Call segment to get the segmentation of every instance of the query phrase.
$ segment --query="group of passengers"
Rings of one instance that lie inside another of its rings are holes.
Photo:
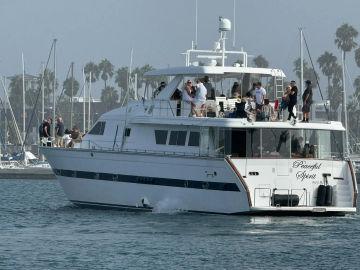
[[[288,109],[288,121],[292,121],[290,120],[296,121],[296,116],[294,113],[294,108],[297,104],[297,101],[298,89],[295,81],[291,81],[290,85],[287,86],[281,101],[280,106],[279,113],[280,113],[286,109]],[[304,83],[306,83],[306,88],[302,96],[303,106],[302,105],[303,118],[301,122],[309,122],[310,111],[313,100],[312,101],[313,94],[312,89],[312,85],[310,80],[308,80]]]
[[[260,82],[253,83],[252,88],[244,95],[242,94],[241,85],[235,81],[231,89],[231,98],[237,99],[234,110],[227,113],[224,112],[224,108],[220,108],[220,112],[222,112],[224,117],[245,118],[249,121],[275,121],[280,119],[280,115],[287,109],[288,113],[288,122],[295,123],[297,119],[296,112],[298,89],[294,80],[286,87],[281,101],[275,100],[273,107],[270,101],[267,97],[267,92]],[[181,100],[191,105],[191,111],[190,116],[197,117],[202,117],[207,115],[205,106],[206,100],[215,100],[216,95],[215,90],[210,81],[208,76],[197,79],[193,82],[191,80],[187,80],[182,90],[176,90],[171,99],[176,100]],[[303,118],[302,122],[309,122],[309,118],[313,95],[311,81],[306,80],[306,88],[302,96],[303,106],[302,105]],[[154,93],[154,97],[158,95],[166,86],[166,82],[161,82],[160,86]],[[222,97],[226,95],[217,93]]]
[[[312,144],[310,145],[309,141],[305,141],[305,145],[304,142],[304,138],[300,136],[301,137],[293,137],[291,141],[291,147],[292,151],[291,152],[292,158],[316,158],[316,152],[315,145]]]
[[[184,87],[182,95],[182,100],[190,104],[191,104],[191,115],[194,117],[202,117],[206,115],[205,104],[205,103],[207,99],[208,91],[204,84],[205,80],[203,79],[196,79],[194,86],[191,80],[187,80],[187,81]]]
[[[74,147],[75,143],[80,143],[82,140],[82,134],[79,128],[75,126],[70,130],[69,129],[65,129],[62,117],[57,115],[55,122],[56,121],[54,129],[55,133],[54,137],[51,136],[51,131],[52,119],[51,117],[45,118],[41,124],[40,123],[39,130],[40,144],[43,146],[66,147]]]
[[[261,82],[253,83],[252,88],[248,91],[244,97],[241,97],[239,90],[234,89],[239,89],[238,84],[234,83],[232,90],[232,94],[233,98],[237,98],[240,102],[235,103],[235,111],[230,114],[229,117],[241,118],[245,118],[249,121],[273,121],[276,119],[276,115],[273,107],[272,107],[268,98],[266,98],[266,91]]]

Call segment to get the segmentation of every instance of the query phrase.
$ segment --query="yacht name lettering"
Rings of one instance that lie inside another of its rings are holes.
[[[305,160],[296,160],[295,162],[294,160],[292,167],[296,169],[296,168],[303,169],[311,171],[315,170],[319,170],[321,168],[322,164],[317,162],[312,164],[308,164]]]
[[[316,179],[316,173],[311,174],[306,171],[298,171],[296,174],[296,178],[299,180],[301,180],[301,182],[305,180],[311,180]]]

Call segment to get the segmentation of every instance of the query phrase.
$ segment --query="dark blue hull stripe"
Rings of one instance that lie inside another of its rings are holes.
[[[118,174],[102,173],[83,171],[66,170],[58,169],[54,169],[54,174],[60,176],[76,178],[98,180],[129,183],[151,185],[164,186],[184,188],[201,189],[209,190],[226,191],[231,191],[240,192],[239,188],[235,183],[213,182],[186,180],[165,178],[147,177],[142,176],[124,175]]]

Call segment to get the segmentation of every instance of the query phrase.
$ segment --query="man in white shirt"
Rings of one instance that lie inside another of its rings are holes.
[[[257,82],[255,91],[256,103],[256,109],[261,110],[263,105],[264,105],[264,100],[266,95],[266,91],[262,86],[261,82]]]
[[[196,95],[194,101],[196,108],[195,107],[196,116],[204,116],[205,112],[204,109],[204,105],[206,101],[207,92],[207,88],[204,85],[200,80],[197,80],[196,89]]]

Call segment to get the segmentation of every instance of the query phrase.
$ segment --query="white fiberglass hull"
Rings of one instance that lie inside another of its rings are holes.
[[[250,177],[242,164],[235,160],[232,164],[223,159],[218,159],[166,156],[150,154],[129,153],[53,148],[43,148],[42,150],[52,167],[69,200],[77,205],[99,207],[129,208],[143,210],[152,210],[163,212],[178,210],[212,213],[233,214],[312,214],[317,215],[354,213],[356,209],[352,204],[353,199],[349,185],[346,195],[350,197],[339,206],[323,207],[315,207],[313,198],[315,193],[308,192],[306,202],[296,207],[275,207],[268,204],[269,197],[264,199],[259,192],[258,185],[251,186],[258,181],[261,186],[271,187],[272,181],[269,174],[255,180]],[[249,176],[243,178],[240,173]],[[343,194],[337,194],[338,199]],[[262,170],[267,168],[261,166]]]
[[[232,171],[230,167],[226,166],[224,160],[197,159],[182,157],[169,157],[149,155],[92,152],[83,150],[73,151],[65,149],[43,149],[43,150],[69,200],[76,204],[93,206],[120,207],[143,209],[153,209],[161,211],[174,210],[180,210],[229,214],[249,211],[249,205],[246,191]]]

